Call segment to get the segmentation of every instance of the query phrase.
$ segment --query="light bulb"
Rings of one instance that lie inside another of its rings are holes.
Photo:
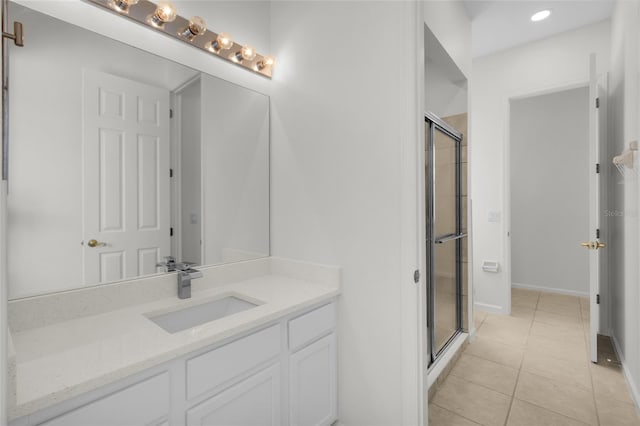
[[[227,33],[222,32],[217,35],[216,39],[212,42],[210,46],[210,50],[217,52],[224,49],[230,49],[233,45],[232,37]]]
[[[203,18],[197,16],[193,16],[189,21],[187,28],[180,32],[180,35],[190,40],[199,35],[203,34],[206,30],[206,24]]]
[[[536,22],[541,21],[549,17],[551,13],[551,11],[549,10],[544,10],[540,11],[531,16],[531,21]]]
[[[248,45],[244,45],[241,49],[240,51],[235,54],[235,57],[237,61],[247,60],[249,61],[253,60],[256,56],[256,52],[254,48],[253,47]]]
[[[275,63],[275,59],[273,56],[267,55],[269,56],[265,56],[258,62],[257,66],[259,70],[261,70],[267,67],[272,67]]]
[[[177,15],[176,9],[174,5],[169,2],[163,1],[158,3],[155,11],[151,18],[152,23],[156,26],[161,26],[168,22],[174,21]]]
[[[115,9],[121,12],[128,12],[129,8],[139,2],[139,0],[114,0],[112,4]]]

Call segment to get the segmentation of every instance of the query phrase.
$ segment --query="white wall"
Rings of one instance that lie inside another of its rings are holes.
[[[175,172],[180,182],[180,236],[181,242],[180,246],[181,252],[177,260],[202,264],[202,249],[201,245],[202,233],[202,219],[201,215],[202,207],[201,140],[202,105],[201,94],[201,81],[197,79],[179,92],[177,98],[180,106],[178,115],[180,130],[180,167]]]
[[[423,111],[424,58],[418,46],[424,22],[416,17],[416,4],[411,2],[273,2],[272,7],[272,44],[278,47],[279,69],[273,80],[272,105],[272,251],[274,255],[343,266],[343,292],[339,300],[338,326],[339,418],[346,425],[417,424],[421,377],[417,359],[420,348],[417,329],[419,293],[412,281],[413,271],[419,263],[418,248],[423,242],[417,232],[417,153],[424,127]],[[383,56],[390,51],[397,53],[390,57]]]
[[[28,44],[23,48],[11,47],[10,114],[10,136],[11,140],[9,194],[8,198],[9,296],[13,298],[82,286],[82,245],[83,236],[82,195],[82,71],[85,67],[172,90],[198,73],[185,67],[18,6],[14,6],[11,13],[29,28]]]
[[[509,305],[510,283],[503,268],[498,274],[483,272],[480,266],[483,260],[497,260],[504,266],[506,256],[505,243],[508,221],[505,209],[506,190],[505,157],[508,145],[509,98],[534,94],[587,83],[589,79],[589,55],[593,52],[598,53],[598,72],[602,73],[608,70],[610,51],[610,22],[603,22],[492,55],[473,60],[473,84],[470,89],[471,109],[471,139],[470,156],[472,165],[471,172],[471,197],[473,201],[473,235],[474,279],[476,305],[491,310],[506,313]],[[497,223],[488,221],[489,212],[497,212],[501,220]]]
[[[586,296],[589,290],[589,252],[576,243],[589,237],[589,217],[585,213],[589,208],[589,155],[589,87],[568,90],[511,101],[510,128],[511,238],[512,283],[533,288]]]
[[[609,262],[609,278],[611,290],[611,331],[636,403],[640,408],[640,329],[638,325],[640,321],[640,291],[638,287],[639,269],[639,238],[638,193],[640,189],[637,178],[623,179],[614,168],[610,167],[612,179],[609,189],[609,201],[608,210],[622,214],[608,217],[610,236],[607,251]],[[630,141],[639,139],[638,119],[640,111],[638,106],[639,94],[638,75],[640,55],[639,48],[640,6],[637,2],[619,1],[616,5],[612,19],[612,34],[611,73],[609,81],[609,160],[627,148]],[[637,171],[639,161],[635,155],[635,166]]]

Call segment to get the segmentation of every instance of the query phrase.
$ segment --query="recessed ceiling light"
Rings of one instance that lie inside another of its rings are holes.
[[[543,10],[536,13],[531,16],[531,21],[536,22],[541,21],[549,17],[552,11],[548,10]]]

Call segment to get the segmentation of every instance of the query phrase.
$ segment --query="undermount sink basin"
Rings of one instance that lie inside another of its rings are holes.
[[[178,332],[241,312],[258,306],[258,304],[247,301],[235,296],[227,296],[223,298],[162,314],[145,314],[149,319],[169,333],[174,333]]]

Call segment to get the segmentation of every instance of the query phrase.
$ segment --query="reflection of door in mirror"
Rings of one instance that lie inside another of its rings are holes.
[[[84,186],[83,206],[84,216],[84,284],[89,285],[120,280],[156,273],[158,260],[170,254],[169,203],[169,91],[93,70],[85,69],[83,73],[84,108],[83,113],[83,164]],[[91,239],[99,241],[97,245],[88,243]]]

